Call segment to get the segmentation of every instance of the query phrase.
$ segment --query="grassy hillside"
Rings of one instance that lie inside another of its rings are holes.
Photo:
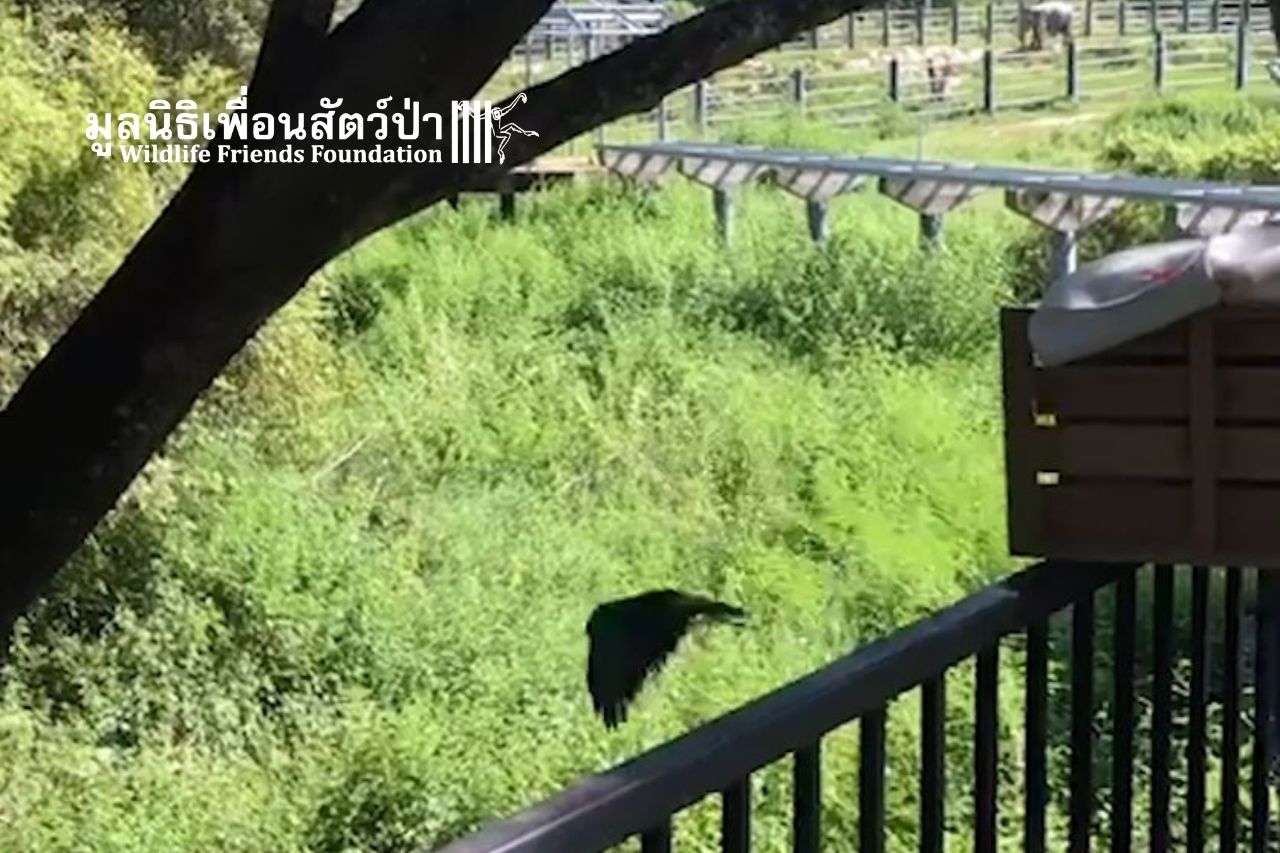
[[[921,254],[911,214],[873,196],[839,201],[831,246],[816,250],[804,236],[801,205],[780,193],[747,192],[733,250],[716,245],[706,194],[685,185],[647,193],[609,183],[532,198],[516,224],[498,224],[485,203],[433,211],[367,242],[333,264],[253,342],[24,624],[0,696],[0,851],[401,851],[441,842],[736,706],[1005,573],[993,311],[1036,277],[1035,231],[993,206],[979,204],[949,220],[946,252]],[[167,85],[132,43],[107,26],[72,44],[0,17],[0,97],[24,104],[29,123],[0,133],[0,265],[0,317],[0,396],[7,393],[164,198],[174,174],[110,169],[77,147],[78,116],[102,100]],[[607,734],[591,717],[584,682],[585,618],[596,602],[662,584],[723,596],[752,611],[750,629],[711,635],[681,653],[619,734]],[[889,738],[891,850],[914,845],[914,699],[894,705]],[[828,742],[826,825],[836,849],[852,834],[856,740],[844,731]],[[762,850],[784,849],[790,804],[786,766],[757,776],[758,838]],[[968,671],[949,683],[952,778],[961,779],[970,737]],[[1101,137],[1012,134],[1007,152],[1109,150],[1122,121]],[[872,142],[799,123],[753,129],[757,137],[850,148]],[[714,809],[681,818],[682,849],[710,851]],[[1017,778],[1017,692],[1010,687],[1002,741],[1010,778]],[[948,813],[962,851],[969,799],[956,784]],[[34,138],[66,142],[56,159],[20,160]],[[57,76],[44,64],[57,44],[81,64]],[[1177,115],[1142,119],[1150,132],[1184,132]],[[219,86],[217,72],[196,66],[182,85]],[[955,135],[974,145],[992,126]]]

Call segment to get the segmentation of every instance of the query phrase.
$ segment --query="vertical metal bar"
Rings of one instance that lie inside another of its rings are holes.
[[[721,793],[721,853],[749,853],[751,848],[750,823],[751,804],[750,797],[751,788],[750,777],[748,776],[737,781]]]
[[[1208,697],[1208,641],[1207,616],[1209,569],[1197,566],[1192,569],[1191,636],[1191,677],[1189,703],[1189,725],[1187,745],[1187,853],[1200,853],[1204,850],[1205,831],[1206,714]]]
[[[1149,29],[1152,33],[1156,33],[1160,31],[1159,20],[1159,0],[1148,0],[1148,15]]]
[[[811,50],[817,50],[820,45],[820,33],[819,28],[815,27],[808,32],[808,45]]]
[[[1093,35],[1094,5],[1093,0],[1085,0],[1085,9],[1083,30],[1084,36],[1089,37]]]
[[[1222,727],[1222,758],[1219,850],[1223,853],[1234,853],[1237,844],[1239,784],[1239,730],[1241,671],[1240,644],[1242,607],[1241,600],[1241,568],[1227,567],[1224,595],[1224,625]]]
[[[1117,15],[1117,24],[1118,34],[1122,36],[1127,35],[1127,0],[1118,0]]]
[[[975,784],[974,853],[997,853],[997,807],[996,802],[997,784],[998,646],[994,645],[978,654],[975,719]]]
[[[826,243],[829,238],[829,213],[828,206],[825,202],[810,199],[806,201],[806,212],[810,236],[814,242],[820,245]]]
[[[950,8],[950,41],[953,46],[959,44],[961,27],[960,8],[959,3],[953,2]]]
[[[984,43],[989,46],[992,43],[994,35],[994,4],[991,2],[987,2],[984,8]]]
[[[1167,42],[1163,31],[1156,31],[1154,41],[1154,86],[1159,93],[1165,89],[1166,79],[1167,53]]]
[[[700,132],[705,131],[708,123],[708,91],[709,85],[706,80],[699,80],[695,85],[693,94],[694,104],[694,115],[696,127]]]
[[[1212,0],[1210,7],[1210,12],[1209,31],[1215,33],[1219,30],[1220,26],[1221,9],[1220,0]]]
[[[733,229],[733,198],[729,191],[716,187],[713,191],[713,206],[716,219],[717,233],[720,239],[726,244],[731,241]]]
[[[846,47],[851,50],[857,48],[857,13],[851,12],[846,17]]]
[[[859,722],[860,733],[859,804],[859,853],[884,853],[885,839],[885,732],[886,716],[884,707],[864,715]]]
[[[922,685],[921,723],[922,755],[920,786],[920,853],[943,853],[945,838],[945,799],[946,795],[945,766],[946,745],[945,724],[946,720],[945,677],[945,672]]]
[[[1093,595],[1090,593],[1072,606],[1072,653],[1071,662],[1072,684],[1071,709],[1070,806],[1070,850],[1074,853],[1089,853],[1092,833],[1092,733],[1093,711]]]
[[[941,248],[943,243],[943,228],[944,218],[941,214],[921,213],[919,217],[920,227],[920,244],[922,249],[926,251],[934,251]]]
[[[672,834],[670,817],[665,822],[641,834],[641,853],[671,853],[672,847]]]
[[[820,816],[821,794],[820,763],[820,740],[794,753],[793,777],[794,781],[793,810],[793,853],[817,853],[820,849]]]
[[[531,36],[527,36],[523,42],[524,62],[524,84],[526,89],[532,87],[533,83],[533,48]]]
[[[888,92],[889,100],[893,103],[898,103],[901,98],[901,73],[899,59],[895,56],[890,58],[888,65]]]
[[[1249,78],[1249,55],[1248,26],[1244,22],[1236,27],[1235,52],[1235,88],[1242,91],[1248,86]]]
[[[1075,271],[1077,264],[1078,248],[1076,231],[1058,231],[1050,231],[1052,270],[1055,280],[1063,278]]]
[[[995,65],[994,53],[991,48],[984,49],[982,64],[982,73],[983,111],[988,114],[994,114],[996,106]]]
[[[890,8],[887,3],[882,6],[882,47],[887,48],[891,45],[891,29]]]
[[[1154,608],[1153,669],[1154,680],[1151,765],[1151,853],[1166,853],[1170,848],[1170,761],[1173,571],[1171,566],[1161,564],[1155,568]]]
[[[499,193],[499,206],[500,218],[504,221],[514,221],[516,214],[516,195],[514,190],[505,190]]]
[[[926,31],[928,24],[928,9],[926,8],[924,0],[916,0],[916,19],[917,45],[923,47],[927,42]]]
[[[1275,712],[1275,671],[1277,650],[1274,633],[1276,626],[1274,609],[1276,588],[1275,570],[1259,568],[1256,572],[1257,600],[1255,607],[1254,721],[1251,787],[1251,848],[1255,851],[1266,851],[1269,833],[1269,792],[1268,777],[1276,746],[1274,742],[1272,719]]]
[[[1112,796],[1110,853],[1131,853],[1132,841],[1132,812],[1134,716],[1134,684],[1136,593],[1136,578],[1131,574],[1117,581],[1115,595],[1113,696],[1114,710],[1111,778]]]
[[[1047,728],[1047,623],[1042,620],[1029,625],[1027,630],[1025,718],[1024,722],[1025,732],[1024,828],[1023,847],[1025,853],[1046,853],[1047,762],[1046,755]]]
[[[668,112],[668,107],[665,95],[659,102],[657,109],[657,133],[659,141],[666,141],[669,137]]]
[[[1079,73],[1078,54],[1076,42],[1073,38],[1066,43],[1066,95],[1070,102],[1077,103],[1079,99]]]
[[[805,73],[803,69],[799,68],[793,70],[792,75],[792,100],[798,110],[803,114],[805,106],[806,96],[806,84]]]
[[[1190,32],[1191,8],[1191,0],[1181,0],[1180,30],[1183,34]]]

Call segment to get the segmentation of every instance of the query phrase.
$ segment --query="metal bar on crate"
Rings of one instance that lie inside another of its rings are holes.
[[[1111,780],[1112,795],[1110,853],[1131,853],[1132,824],[1133,748],[1135,723],[1134,712],[1134,683],[1136,600],[1136,578],[1132,574],[1119,579],[1115,588],[1113,700],[1114,705]]]
[[[884,707],[866,714],[859,720],[860,738],[859,767],[859,853],[885,853],[885,737],[886,715]]]
[[[946,682],[944,673],[922,685],[921,717],[922,743],[920,785],[920,853],[943,853],[945,841],[945,799],[946,795],[945,768],[946,746]]]
[[[1256,571],[1257,601],[1255,605],[1255,647],[1254,690],[1255,696],[1253,776],[1251,782],[1251,826],[1253,848],[1265,848],[1269,833],[1269,780],[1274,770],[1273,763],[1276,756],[1277,725],[1280,721],[1280,709],[1277,705],[1277,689],[1280,685],[1280,614],[1280,583],[1274,569],[1259,567]]]
[[[672,831],[670,819],[641,834],[641,853],[672,853]]]
[[[821,764],[820,741],[816,741],[794,753],[793,776],[794,780],[793,797],[793,817],[792,824],[794,853],[820,853]]]
[[[1242,614],[1241,591],[1241,568],[1227,567],[1224,595],[1224,630],[1222,712],[1222,760],[1220,802],[1219,850],[1223,853],[1234,853],[1237,844],[1239,785],[1239,728],[1241,677],[1241,662],[1240,647]]]
[[[1046,853],[1047,770],[1046,757],[1047,727],[1047,622],[1039,621],[1028,626],[1026,638],[1027,646],[1026,657],[1025,736],[1024,821],[1023,844],[1024,853]]]
[[[975,806],[974,811],[974,853],[997,853],[997,787],[998,753],[997,735],[998,725],[998,645],[994,644],[977,655],[977,682],[975,702],[974,787]]]
[[[1189,726],[1187,744],[1187,822],[1186,833],[1188,853],[1200,853],[1204,849],[1205,829],[1206,716],[1208,699],[1208,676],[1209,640],[1207,623],[1209,568],[1198,566],[1192,568],[1191,639],[1191,679],[1189,695]]]
[[[1152,849],[1156,851],[1170,851],[1170,816],[1171,794],[1170,767],[1172,715],[1171,680],[1172,668],[1173,568],[1167,565],[1160,565],[1155,568],[1153,631],[1153,700],[1151,763],[1151,793],[1150,828]]]
[[[1070,821],[1069,832],[1071,853],[1089,853],[1092,834],[1092,733],[1093,709],[1093,596],[1087,596],[1074,604],[1072,610],[1071,696]]]
[[[750,794],[751,790],[750,776],[739,780],[724,790],[721,795],[721,853],[751,853],[751,826],[750,822],[751,806]]]

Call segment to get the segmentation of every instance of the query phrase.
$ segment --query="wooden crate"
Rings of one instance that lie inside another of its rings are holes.
[[[1050,369],[1034,366],[1027,336],[1028,307],[1002,310],[1002,330],[1008,525],[1011,552],[1016,555],[1089,560],[1280,566],[1280,309],[1272,307],[1219,307],[1089,359]]]

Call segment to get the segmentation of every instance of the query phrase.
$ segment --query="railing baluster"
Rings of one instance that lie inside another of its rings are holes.
[[[821,802],[820,741],[816,741],[794,753],[793,840],[793,853],[817,853],[820,848],[820,808]]]
[[[997,760],[998,645],[993,645],[977,654],[977,674],[975,740],[975,823],[974,827],[975,853],[995,853],[997,838],[996,811]]]
[[[1136,596],[1136,577],[1128,574],[1117,582],[1115,594],[1113,698],[1114,708],[1112,758],[1112,796],[1110,853],[1130,853],[1132,846],[1132,788],[1134,721],[1134,675]]]
[[[1039,621],[1027,627],[1027,640],[1025,718],[1025,731],[1024,852],[1029,853],[1044,853],[1046,844],[1045,819],[1047,796],[1046,749],[1047,717],[1047,622]]]
[[[1239,765],[1239,728],[1241,669],[1240,651],[1241,601],[1241,569],[1229,566],[1226,570],[1224,598],[1225,619],[1224,624],[1222,765],[1219,850],[1223,853],[1234,853],[1237,844]]]
[[[946,716],[945,685],[945,672],[922,685],[922,759],[920,789],[920,853],[943,853],[945,841],[945,798],[946,794],[945,771],[946,740],[945,729]]]
[[[1207,614],[1209,569],[1197,566],[1192,569],[1191,636],[1192,641],[1189,728],[1187,748],[1187,848],[1190,853],[1200,853],[1204,850],[1205,829],[1206,714],[1208,693],[1208,643]]]
[[[867,714],[860,719],[859,820],[859,853],[883,853],[885,841],[885,802],[884,793],[885,771],[885,732],[886,718],[885,709],[881,708]]]
[[[641,853],[671,853],[672,847],[672,838],[671,821],[669,817],[665,822],[641,834]]]
[[[1089,595],[1072,605],[1072,646],[1071,669],[1072,675],[1070,789],[1070,850],[1074,853],[1089,853],[1091,843],[1092,797],[1093,645],[1093,596]]]
[[[1268,621],[1260,613],[1267,601],[1263,568],[1256,571],[1255,637],[1253,757],[1251,783],[1251,849],[1259,853],[1266,850],[1269,831],[1269,802],[1268,769],[1274,744],[1270,743],[1268,719],[1270,711],[1270,685],[1267,677],[1268,667],[1275,663],[1268,658],[1272,652],[1267,635]]]
[[[751,810],[751,785],[749,776],[736,782],[722,792],[721,841],[721,853],[749,853],[751,846],[750,814]]]
[[[1170,810],[1171,694],[1173,569],[1168,564],[1155,567],[1154,604],[1153,673],[1154,678],[1151,762],[1151,853],[1163,853],[1170,849]]]

